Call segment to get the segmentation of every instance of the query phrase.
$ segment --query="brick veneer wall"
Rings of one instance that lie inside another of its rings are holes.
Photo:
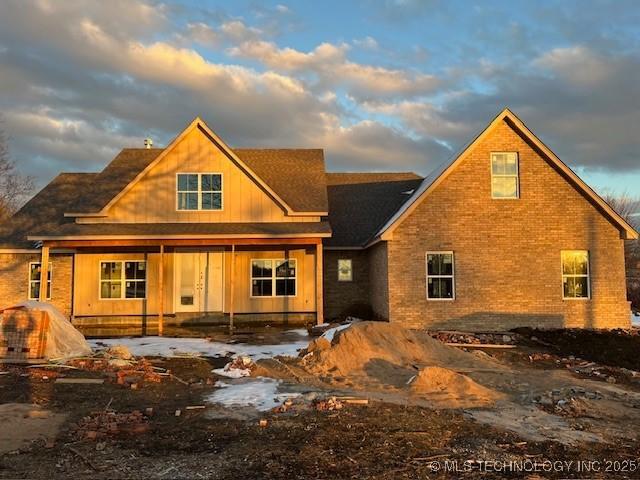
[[[374,317],[380,319],[389,319],[389,292],[390,288],[397,288],[398,286],[394,284],[389,276],[389,268],[387,242],[380,242],[368,249],[370,280],[370,299]],[[401,281],[406,282],[407,278]]]
[[[362,315],[363,306],[370,308],[369,289],[369,280],[368,257],[367,252],[360,250],[325,250],[323,257],[324,314],[326,321],[347,315]],[[353,278],[351,282],[339,282],[337,268],[339,259],[352,259]]]
[[[0,255],[0,304],[2,308],[11,306],[28,299],[29,273],[29,262],[40,262],[40,254],[4,253]],[[71,313],[72,283],[72,267],[73,259],[72,255],[51,255],[50,260],[52,264],[52,296],[51,303],[68,317]]]
[[[608,328],[629,326],[629,304],[626,298],[623,241],[617,228],[602,215],[508,124],[504,122],[474,148],[450,175],[432,191],[429,195],[397,229],[388,245],[390,320],[410,326],[446,329],[485,330],[502,330],[519,326]],[[452,301],[426,301],[425,251],[451,250],[455,253],[456,299]],[[562,300],[560,251],[564,249],[584,249],[590,251],[591,300]],[[515,200],[495,200],[491,199],[490,152],[515,151],[519,152],[520,198]]]

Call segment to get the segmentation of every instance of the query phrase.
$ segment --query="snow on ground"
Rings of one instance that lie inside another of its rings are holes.
[[[247,406],[252,407],[260,411],[267,411],[281,404],[288,398],[300,397],[300,393],[287,393],[277,392],[281,381],[263,377],[258,377],[254,379],[247,379],[239,380],[229,383],[220,381],[216,382],[215,386],[220,388],[204,399],[209,403],[215,403],[223,405],[227,407],[242,407]]]
[[[329,329],[324,332],[322,336],[330,342],[332,342],[333,339],[336,333],[349,327],[352,324],[343,324],[345,325],[340,325],[336,327]]]
[[[183,355],[222,357],[230,355],[250,357],[254,361],[263,358],[268,358],[276,356],[297,356],[299,349],[307,347],[309,342],[307,331],[303,329],[284,331],[282,335],[292,339],[282,343],[261,345],[248,343],[226,343],[218,341],[210,341],[205,338],[185,338],[163,337],[154,336],[104,339],[95,339],[89,340],[91,347],[98,350],[115,345],[124,345],[136,356],[160,356],[167,357]]]
[[[632,326],[640,327],[640,315],[635,315],[632,311],[631,316],[631,322]]]

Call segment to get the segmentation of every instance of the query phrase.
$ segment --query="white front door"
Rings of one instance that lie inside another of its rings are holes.
[[[218,251],[214,252],[175,252],[175,292],[176,312],[215,312],[222,311],[223,291],[223,252]]]

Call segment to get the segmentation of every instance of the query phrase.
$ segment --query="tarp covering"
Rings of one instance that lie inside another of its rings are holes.
[[[60,359],[88,355],[92,353],[91,347],[82,333],[75,328],[71,323],[59,310],[49,303],[29,300],[20,303],[6,309],[15,309],[24,308],[28,310],[38,310],[47,312],[49,319],[49,330],[47,334],[47,340],[45,348],[45,358],[50,359]]]

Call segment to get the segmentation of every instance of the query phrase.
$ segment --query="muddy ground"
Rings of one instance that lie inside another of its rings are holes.
[[[0,478],[215,478],[224,479],[263,478],[267,479],[320,478],[640,478],[640,441],[628,432],[638,428],[640,423],[616,426],[627,431],[624,437],[609,436],[603,441],[566,442],[534,440],[515,431],[474,420],[469,410],[449,410],[372,401],[367,405],[346,405],[342,410],[320,411],[305,403],[284,413],[269,412],[252,417],[212,418],[213,407],[186,411],[187,406],[204,405],[203,399],[214,390],[217,377],[210,371],[225,364],[227,359],[176,358],[158,361],[154,364],[170,370],[179,380],[164,377],[161,382],[142,382],[134,388],[109,380],[103,384],[61,384],[41,369],[3,366],[8,373],[0,376],[0,404],[34,404],[56,416],[67,415],[54,437],[42,438],[0,456]],[[608,361],[608,368],[621,377],[613,384],[608,375],[595,377],[587,371],[577,373],[563,362],[553,347],[528,344],[513,350],[486,350],[524,376],[570,378],[598,386],[605,392],[612,388],[631,393],[638,391],[638,381]],[[116,433],[89,439],[85,430],[76,428],[83,418],[106,409],[120,413],[145,412],[150,407],[153,411],[144,416],[144,428],[121,429]],[[588,422],[630,423],[622,419],[594,419],[585,411],[573,416],[570,410],[561,414],[576,429],[590,429]],[[68,378],[105,378],[101,372],[60,371]],[[552,403],[532,407],[544,413],[556,409]],[[260,426],[259,419],[267,419],[266,426]],[[633,402],[627,402],[626,408],[633,408]]]

